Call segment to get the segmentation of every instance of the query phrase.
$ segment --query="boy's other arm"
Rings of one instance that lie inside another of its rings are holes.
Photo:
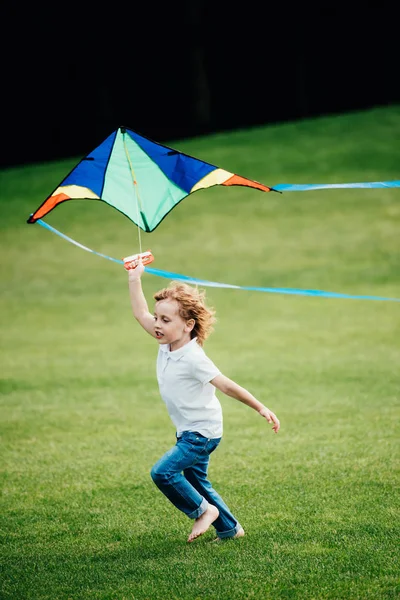
[[[134,317],[147,332],[155,338],[154,321],[154,316],[149,311],[147,303],[142,289],[141,276],[144,271],[144,266],[140,263],[136,268],[128,271],[129,291],[131,304]]]
[[[272,429],[277,433],[280,428],[280,421],[273,412],[255,398],[250,392],[222,374],[219,374],[209,382],[223,393],[240,401],[255,410],[270,423],[274,423]]]

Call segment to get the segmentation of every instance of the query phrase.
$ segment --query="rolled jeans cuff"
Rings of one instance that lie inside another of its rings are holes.
[[[223,539],[233,537],[238,533],[240,529],[242,529],[241,525],[238,522],[235,527],[232,529],[224,532],[216,531],[218,538]]]
[[[207,509],[209,503],[204,497],[199,507],[194,511],[187,516],[192,519],[196,519],[202,515]]]

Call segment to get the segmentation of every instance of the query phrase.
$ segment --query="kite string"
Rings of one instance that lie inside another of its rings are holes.
[[[143,208],[139,192],[138,185],[129,153],[127,147],[125,139],[125,133],[123,133],[123,141],[125,153],[129,164],[131,174],[134,187],[134,191],[136,199],[137,219],[137,223],[139,246],[139,252],[142,253],[141,233],[139,223],[140,223],[139,204],[140,202],[140,208],[143,212]]]

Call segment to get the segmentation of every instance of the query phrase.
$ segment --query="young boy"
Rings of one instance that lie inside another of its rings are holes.
[[[134,316],[143,328],[158,341],[157,376],[161,396],[166,405],[169,415],[176,428],[176,443],[152,468],[151,475],[154,482],[163,493],[175,506],[195,522],[187,541],[191,542],[206,532],[212,524],[216,530],[217,541],[242,537],[245,531],[207,479],[209,456],[217,448],[222,436],[222,409],[215,393],[216,389],[242,402],[255,410],[271,424],[274,432],[278,432],[280,423],[276,415],[245,389],[222,374],[205,353],[202,347],[205,340],[214,328],[214,311],[206,306],[203,292],[191,286],[174,282],[154,295],[155,303],[154,316],[150,312],[142,290],[141,277],[145,268],[141,262],[136,268],[128,271],[130,299]]]

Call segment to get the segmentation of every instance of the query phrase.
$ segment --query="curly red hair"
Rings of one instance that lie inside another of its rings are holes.
[[[172,282],[168,287],[162,289],[154,294],[153,298],[157,301],[169,299],[176,300],[179,306],[179,316],[186,321],[193,319],[195,322],[194,328],[191,332],[191,338],[197,337],[197,341],[201,347],[207,338],[214,330],[213,326],[216,321],[214,309],[206,305],[205,300],[205,291],[184,283]]]

